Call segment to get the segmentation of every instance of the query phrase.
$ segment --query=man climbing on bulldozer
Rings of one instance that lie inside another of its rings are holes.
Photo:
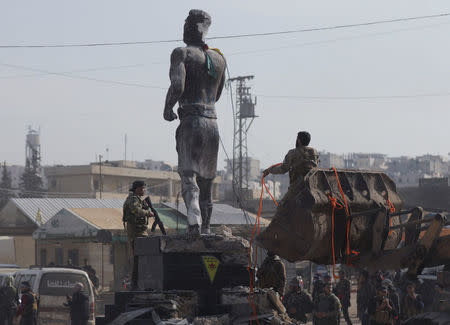
[[[298,132],[296,143],[296,148],[289,151],[285,157],[283,163],[272,166],[263,172],[263,178],[270,174],[284,174],[289,171],[290,185],[288,191],[283,199],[285,201],[297,186],[303,182],[304,178],[310,170],[318,166],[319,158],[317,151],[313,148],[308,146],[311,139],[311,135],[305,131]]]

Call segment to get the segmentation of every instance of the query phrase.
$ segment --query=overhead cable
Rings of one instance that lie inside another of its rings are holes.
[[[291,99],[308,100],[365,100],[376,99],[380,100],[387,99],[405,99],[412,98],[435,97],[443,97],[450,96],[450,92],[444,92],[440,93],[425,93],[421,94],[401,95],[395,95],[373,96],[306,96],[278,95],[274,95],[256,94],[256,96],[264,98]]]
[[[143,84],[126,82],[110,80],[101,79],[95,78],[76,75],[66,73],[62,72],[54,72],[46,70],[39,69],[18,65],[9,64],[0,62],[0,65],[12,68],[31,71],[37,72],[45,74],[61,76],[68,78],[75,79],[79,79],[92,81],[104,83],[115,84],[119,85],[136,87],[143,88],[151,88],[156,89],[167,90],[167,87],[163,87]]]
[[[344,29],[357,27],[377,25],[381,24],[402,22],[445,17],[450,15],[450,13],[441,13],[441,14],[418,16],[393,19],[381,20],[360,23],[337,25],[312,28],[308,28],[282,31],[258,33],[252,33],[218,36],[206,38],[207,40],[228,39],[240,38],[261,37],[277,35],[311,32],[340,29]],[[183,39],[171,39],[167,40],[134,41],[118,42],[106,42],[84,43],[62,44],[33,44],[11,45],[0,45],[0,49],[25,48],[59,48],[82,47],[116,46],[137,45],[142,45],[164,43],[172,43],[181,42]]]

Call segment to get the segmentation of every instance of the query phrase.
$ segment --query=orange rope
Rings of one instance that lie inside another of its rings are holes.
[[[390,213],[394,213],[396,211],[395,207],[392,203],[386,193],[387,199],[387,201]],[[389,222],[389,223],[392,228],[393,222],[392,217],[390,217]],[[392,230],[391,230],[388,232],[388,236],[390,236],[392,232]]]
[[[396,211],[395,207],[392,203],[388,197],[387,200],[387,201],[390,213],[394,213]]]
[[[248,263],[249,281],[250,286],[249,293],[249,303],[252,310],[252,316],[251,314],[250,325],[255,318],[257,324],[260,325],[259,321],[257,317],[257,311],[254,302],[255,275],[255,270],[257,265],[258,255],[258,246],[255,245],[255,260],[252,264],[252,250],[255,234],[257,235],[259,234],[261,213],[262,211],[262,201],[263,197],[264,189],[265,188],[269,195],[277,206],[279,205],[276,200],[268,189],[265,183],[263,175],[261,182],[261,193],[260,195],[258,213],[253,228],[252,235],[250,240],[249,255]],[[272,167],[278,166],[282,164],[281,163],[270,166]]]
[[[328,194],[328,197],[332,206],[332,211],[331,215],[332,223],[332,249],[333,269],[333,275],[334,279],[340,279],[338,278],[340,277],[335,274],[335,243],[334,236],[335,230],[334,232],[335,226],[335,209],[343,209],[343,206],[339,203],[338,203],[336,198],[331,196],[332,195]]]
[[[346,245],[347,261],[347,265],[351,265],[351,260],[350,258],[351,254],[359,254],[357,251],[351,250],[350,245],[350,241],[351,221],[348,204],[343,190],[339,179],[337,170],[335,167],[331,167],[334,171],[339,189],[344,202],[347,220],[346,223]]]

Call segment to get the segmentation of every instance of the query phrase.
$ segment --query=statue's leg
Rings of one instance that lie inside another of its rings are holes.
[[[200,190],[200,199],[199,201],[202,220],[202,224],[201,231],[202,234],[210,234],[210,224],[212,211],[213,207],[212,200],[212,187],[213,179],[206,179],[199,176],[197,178],[197,182],[199,186]]]
[[[201,222],[199,202],[199,192],[200,190],[197,184],[196,177],[194,173],[185,173],[181,175],[182,191],[182,195],[186,206],[187,212],[187,217],[189,226],[188,229],[188,233],[199,233],[199,226]]]

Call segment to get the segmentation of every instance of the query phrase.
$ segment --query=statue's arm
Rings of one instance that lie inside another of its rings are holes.
[[[169,75],[171,83],[167,93],[166,98],[164,110],[164,120],[171,121],[177,118],[177,115],[173,112],[173,108],[179,100],[184,92],[186,72],[184,61],[185,57],[185,51],[181,48],[177,48],[172,52],[171,59],[171,63]]]
[[[216,98],[216,102],[220,99],[225,82],[225,70],[222,75],[222,76],[217,93]],[[226,67],[225,68],[226,70]]]

